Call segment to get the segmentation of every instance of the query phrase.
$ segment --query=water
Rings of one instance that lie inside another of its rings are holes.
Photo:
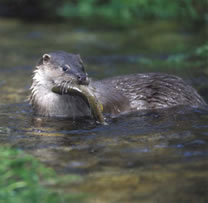
[[[157,32],[150,34],[155,30],[156,25],[152,26],[152,32],[149,27],[134,29],[127,32],[76,30],[68,26],[60,25],[58,29],[51,25],[27,25],[14,21],[1,21],[0,38],[1,44],[0,61],[0,141],[1,145],[8,145],[22,149],[36,157],[46,165],[54,168],[60,174],[74,173],[83,176],[82,181],[65,188],[66,192],[75,191],[85,192],[89,194],[88,202],[208,202],[208,108],[195,109],[188,107],[177,107],[170,109],[151,111],[141,111],[118,117],[108,121],[109,125],[105,126],[95,124],[92,120],[75,121],[67,119],[46,118],[34,116],[27,101],[31,79],[32,68],[39,56],[48,51],[62,49],[70,52],[81,53],[87,64],[87,70],[90,76],[101,78],[109,76],[139,72],[152,71],[153,67],[143,63],[143,68],[138,61],[142,59],[147,55],[166,59],[169,54],[176,54],[192,49],[197,44],[201,43],[201,36],[184,33],[174,24],[166,26],[163,21],[160,25]],[[201,69],[178,69],[170,66],[166,71],[182,76],[199,90],[204,98],[208,98],[207,92],[201,89],[202,83],[206,88],[208,84],[208,78]],[[148,35],[146,39],[144,32],[137,30],[145,30]],[[166,41],[172,46],[166,48]],[[155,69],[155,71],[164,71],[163,69]],[[134,44],[137,36],[139,40]],[[161,33],[163,40],[159,39]]]

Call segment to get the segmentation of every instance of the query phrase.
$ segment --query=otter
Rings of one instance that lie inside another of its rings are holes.
[[[96,98],[102,105],[103,109],[103,113],[113,116],[123,113],[141,110],[147,110],[172,107],[180,105],[186,105],[196,107],[204,106],[206,103],[196,90],[189,85],[181,78],[173,75],[161,73],[149,73],[119,76],[96,81],[89,78],[80,55],[72,54],[62,51],[58,51],[43,55],[36,66],[32,80],[30,100],[35,113],[39,115],[53,117],[67,117],[71,118],[86,117],[84,116],[91,117],[92,115],[89,104],[83,99],[82,95],[74,93],[67,93],[64,91],[58,93],[53,91],[54,86],[61,86],[63,90],[69,85],[71,86],[75,85],[78,87],[80,85],[84,86],[92,92]]]

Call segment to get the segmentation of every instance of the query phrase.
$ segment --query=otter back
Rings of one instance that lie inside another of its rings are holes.
[[[167,74],[157,73],[144,73],[146,74],[141,74],[122,76],[115,77],[103,80],[93,84],[96,86],[96,91],[101,92],[96,96],[100,97],[101,101],[104,102],[104,105],[111,106],[110,102],[114,100],[108,98],[116,98],[116,103],[121,103],[118,105],[124,106],[124,110],[126,105],[132,110],[164,108],[180,105],[187,105],[197,107],[204,105],[206,105],[206,103],[202,98],[196,91],[196,90],[186,83],[179,77]],[[108,91],[104,91],[103,89],[106,89],[106,86]]]

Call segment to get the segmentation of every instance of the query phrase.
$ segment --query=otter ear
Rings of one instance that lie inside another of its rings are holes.
[[[42,57],[43,64],[46,64],[50,61],[51,57],[49,54],[44,54]]]
[[[81,63],[82,65],[83,63],[83,62],[80,55],[78,53],[77,56],[79,60]]]
[[[51,57],[49,54],[44,54],[40,59],[38,63],[37,62],[37,67],[42,66],[40,65],[46,64],[50,61]]]

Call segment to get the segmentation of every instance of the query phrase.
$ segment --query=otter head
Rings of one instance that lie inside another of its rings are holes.
[[[42,115],[53,116],[65,116],[63,117],[77,116],[89,114],[89,108],[83,98],[78,95],[70,95],[64,94],[65,90],[70,87],[83,85],[81,86],[85,87],[86,85],[88,89],[89,80],[87,74],[85,71],[83,63],[79,55],[71,54],[67,53],[63,51],[58,51],[56,52],[44,54],[35,68],[33,77],[32,82],[30,98],[30,102],[34,108],[35,112]],[[55,87],[60,87],[60,91],[54,91]]]
[[[51,88],[54,86],[63,86],[67,84],[70,85],[76,84],[87,85],[89,84],[89,80],[82,61],[80,57],[80,55],[70,54],[63,51],[57,51],[59,52],[47,53],[49,54],[44,54],[36,67],[35,74],[33,79],[37,81],[39,81],[39,85],[41,82],[47,88]]]

